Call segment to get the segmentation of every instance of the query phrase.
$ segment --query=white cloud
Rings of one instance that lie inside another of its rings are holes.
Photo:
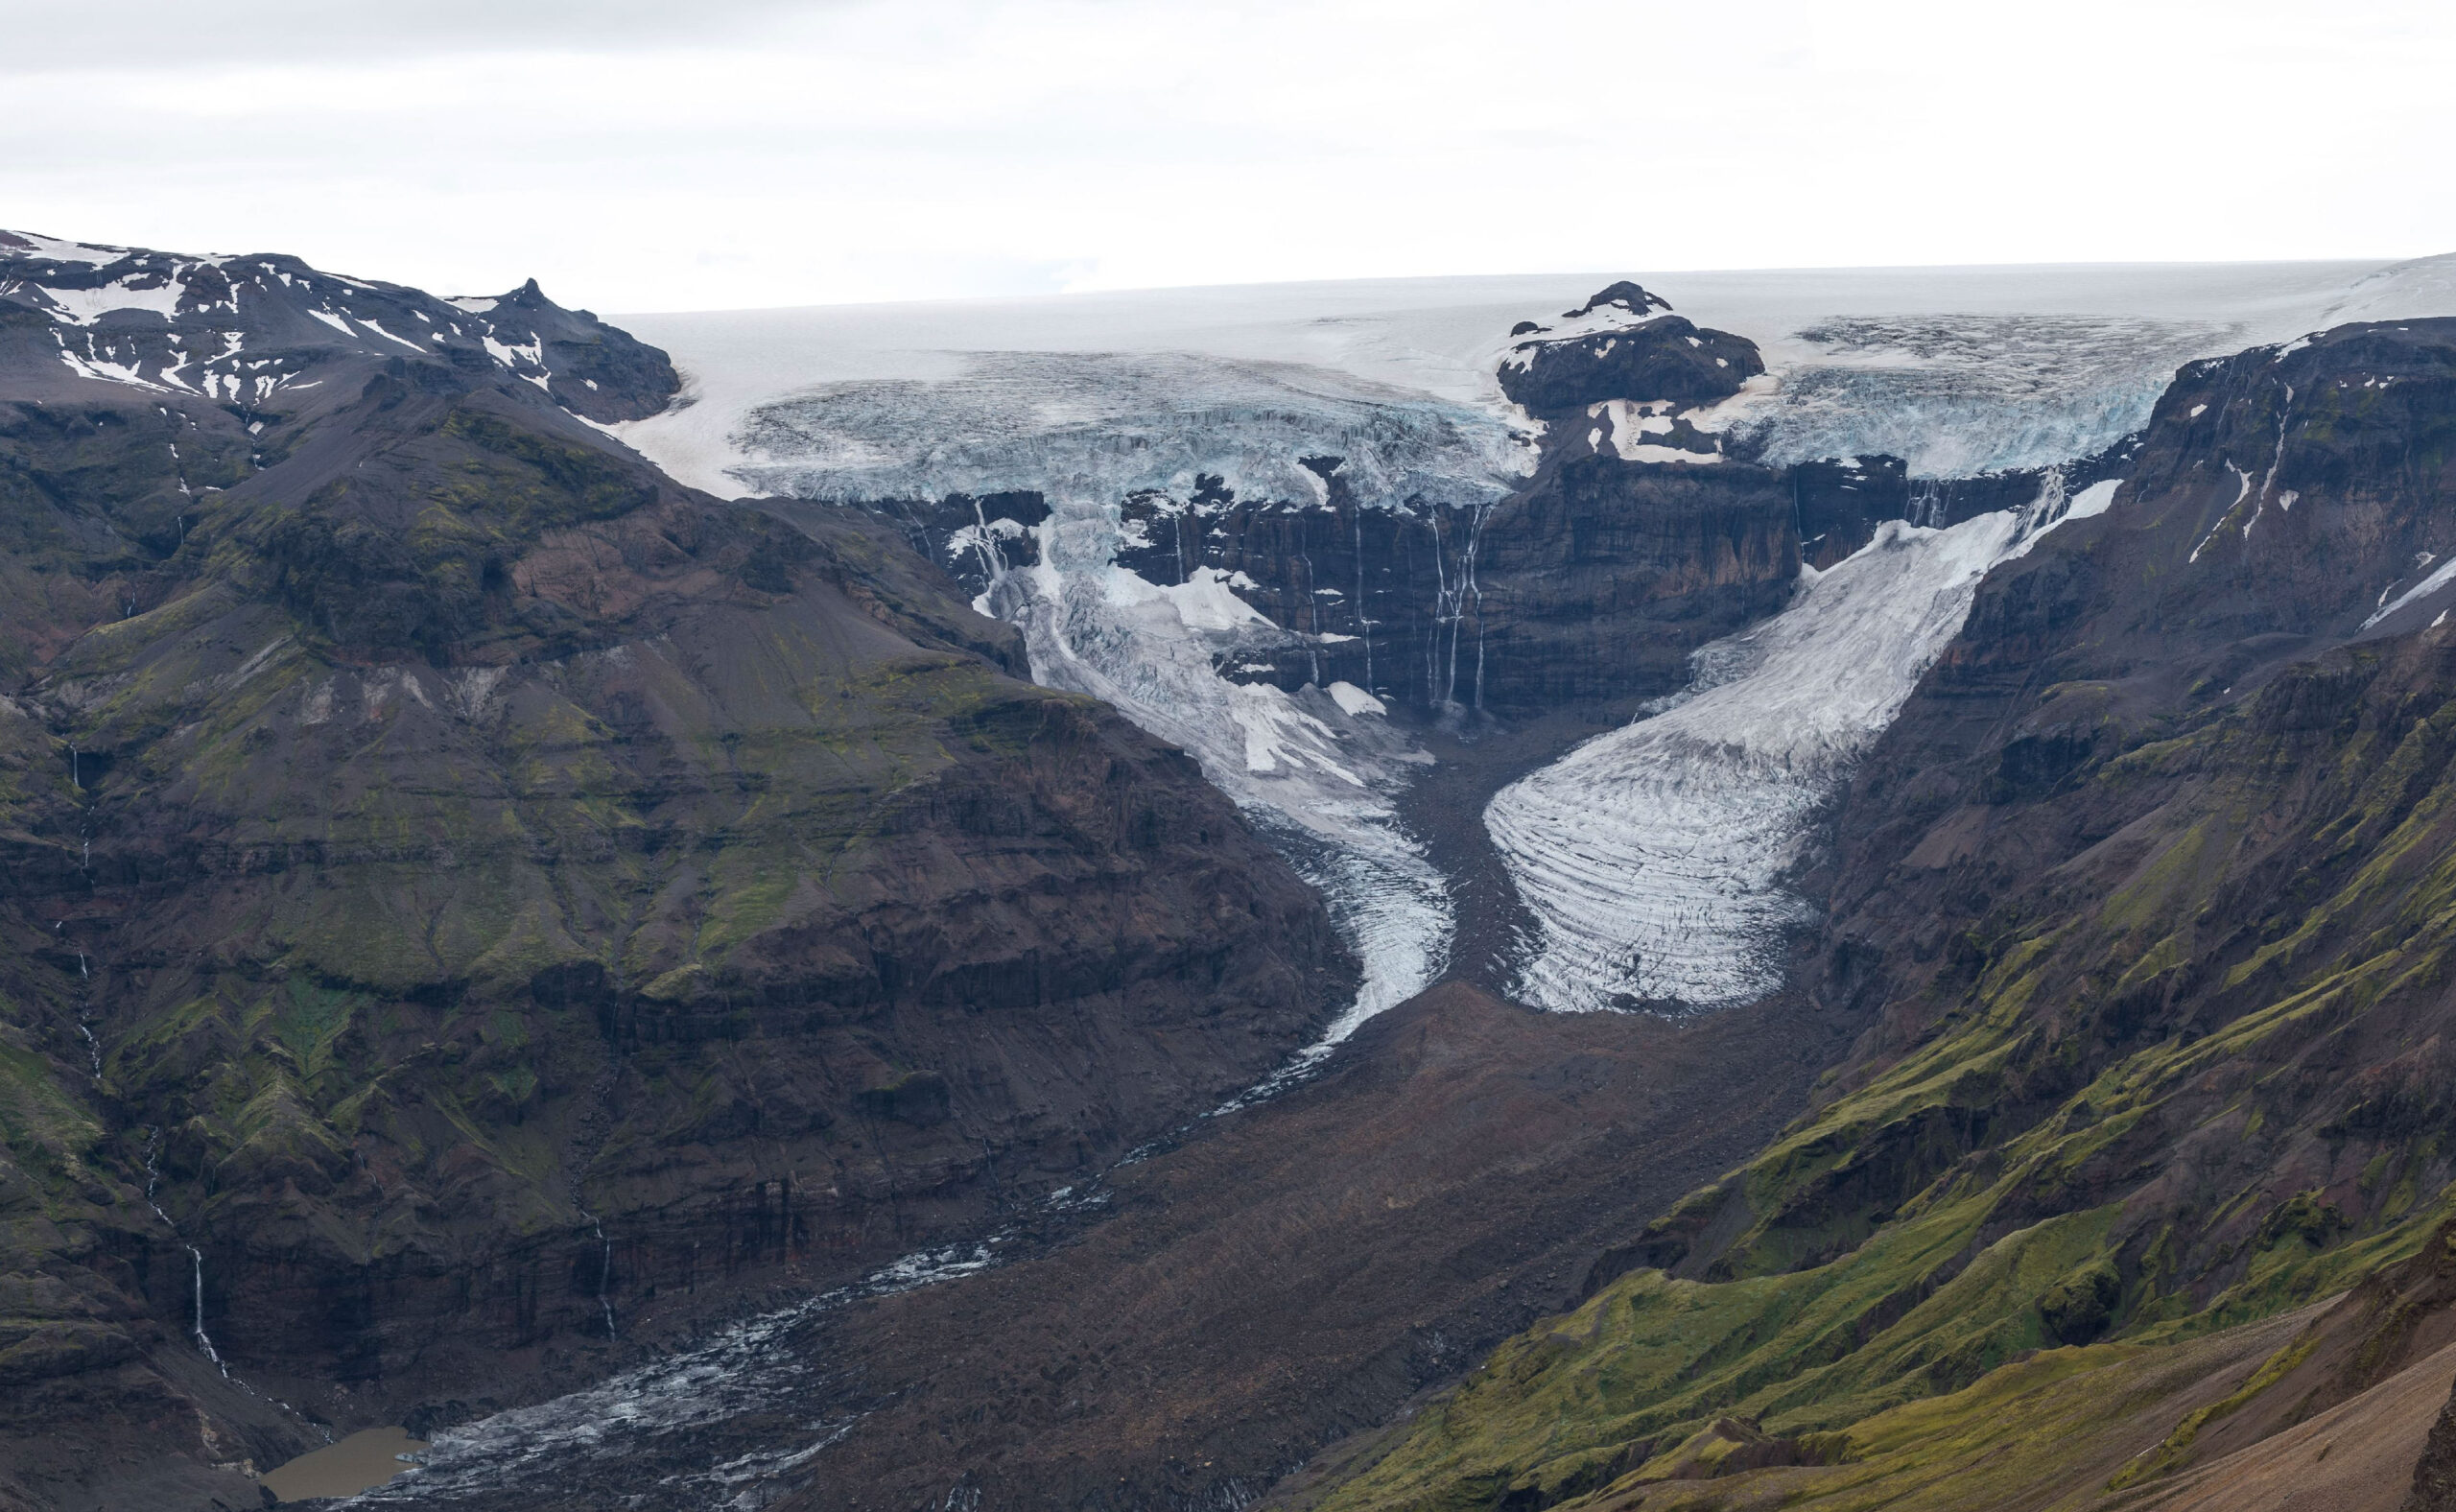
[[[125,0],[37,7],[0,0],[10,50],[0,64],[0,221],[66,235],[186,248],[294,250],[333,268],[454,290],[497,290],[535,273],[555,295],[605,310],[736,306],[1150,284],[1499,271],[2039,260],[2415,254],[2456,248],[2456,200],[2441,192],[2451,132],[2438,105],[2456,23],[2444,5],[2343,3],[2326,20],[2272,1],[2089,0],[1996,5],[1773,1],[1715,8],[1615,0],[1348,0],[1142,3],[1138,0],[838,0],[833,4],[427,0],[353,7],[288,0],[231,12]]]

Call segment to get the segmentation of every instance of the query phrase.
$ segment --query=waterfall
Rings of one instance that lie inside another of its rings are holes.
[[[161,1131],[157,1125],[150,1131],[145,1165],[148,1179],[145,1190],[145,1197],[150,1208],[162,1222],[176,1234],[177,1225],[159,1205],[155,1194],[160,1181],[157,1164]]]
[[[1474,676],[1474,707],[1481,709],[1483,660],[1483,627],[1480,586],[1475,575],[1482,527],[1494,507],[1487,502],[1468,507],[1462,535],[1456,522],[1456,511],[1452,511],[1453,547],[1445,548],[1440,530],[1442,515],[1437,509],[1429,514],[1436,570],[1436,598],[1428,643],[1427,701],[1438,705],[1455,705],[1459,647],[1471,600],[1478,627],[1478,646]],[[1442,646],[1442,630],[1446,625],[1449,634],[1446,670]],[[1450,572],[1450,551],[1455,551],[1457,572],[1454,579]]]
[[[1300,540],[1308,542],[1297,553],[1296,559],[1304,566],[1307,611],[1307,647],[1311,662],[1311,681],[1317,686],[1323,685],[1319,650],[1322,621],[1318,605],[1314,569],[1311,559],[1308,528],[1300,517],[1298,528]]]
[[[608,1294],[612,1265],[610,1242],[603,1234],[602,1223],[591,1216],[592,1228],[601,1244],[601,1267],[597,1294],[606,1331],[606,1337],[610,1342],[617,1337],[616,1321]]]
[[[193,1267],[193,1335],[202,1353],[217,1368],[225,1379],[229,1377],[229,1369],[218,1353],[204,1326],[204,1299],[202,1286],[202,1260],[201,1249],[190,1243],[187,1248],[192,1258]]]
[[[201,1352],[227,1380],[230,1376],[229,1368],[219,1354],[205,1328],[201,1251],[197,1245],[187,1242],[184,1246],[192,1259],[192,1335]],[[157,1201],[156,1193],[160,1179],[157,1163],[161,1131],[158,1125],[150,1131],[145,1161],[147,1179],[144,1197],[154,1214],[177,1236],[178,1227]]]

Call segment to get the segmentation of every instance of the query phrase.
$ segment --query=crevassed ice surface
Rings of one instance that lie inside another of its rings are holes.
[[[1810,815],[1898,712],[1920,676],[1964,623],[1977,581],[2021,533],[2022,514],[2001,510],[1940,532],[1889,521],[1860,553],[1806,581],[1784,613],[1697,653],[1700,688],[1664,712],[1594,740],[1499,792],[1486,808],[1485,823],[1538,927],[1517,988],[1528,1002],[1559,1011],[1632,1006],[1705,1008],[1752,1000],[1780,984],[1786,933],[1813,915],[1782,880],[1798,857]]]
[[[1839,318],[1794,332],[1791,343],[1816,348],[1789,365],[1770,392],[1724,406],[1723,423],[1760,443],[1762,461],[1777,466],[1816,459],[1889,455],[1905,459],[1912,476],[1948,478],[2051,464],[2098,452],[2143,425],[2176,368],[2199,355],[2249,345],[2241,323],[2143,318],[1940,315]]]
[[[1195,756],[1212,781],[1247,810],[1321,892],[1364,969],[1359,992],[1314,1051],[1430,983],[1445,964],[1453,915],[1445,882],[1398,820],[1391,800],[1425,759],[1378,714],[1326,691],[1237,683],[1215,671],[1224,654],[1302,641],[1236,597],[1215,572],[1197,567],[1185,582],[1150,582],[1116,563],[1123,539],[1120,503],[1149,489],[1190,501],[1206,475],[1246,497],[1314,502],[1325,490],[1303,458],[1338,456],[1343,479],[1365,508],[1489,505],[1508,492],[1532,457],[1500,415],[1314,366],[1178,353],[968,353],[939,377],[836,381],[751,408],[729,437],[744,458],[734,476],[765,492],[834,503],[1034,489],[1052,510],[1034,527],[1038,564],[998,576],[976,606],[1023,629],[1035,681],[1098,697]]]
[[[1316,366],[1183,353],[967,353],[946,378],[840,381],[758,405],[743,415],[732,440],[743,456],[732,475],[757,491],[811,499],[875,500],[1023,488],[1110,507],[1136,490],[1191,493],[1197,474],[1218,475],[1241,496],[1311,502],[1322,496],[1322,481],[1300,463],[1304,456],[1337,455],[1345,481],[1367,505],[1393,508],[1414,494],[1454,503],[1496,497],[1528,461],[1501,416]]]
[[[2174,366],[2350,320],[2456,313],[2456,257],[2408,261],[1663,272],[1365,280],[770,311],[625,316],[619,323],[669,350],[691,383],[691,404],[616,430],[678,478],[724,495],[755,490],[748,415],[781,398],[842,384],[956,385],[1008,415],[1027,414],[1034,398],[1020,390],[996,399],[980,376],[986,354],[1063,354],[1100,361],[1171,354],[1314,374],[1312,379],[1506,415],[1493,373],[1518,319],[1552,322],[1610,280],[1632,275],[1696,322],[1743,334],[1762,348],[1772,381],[1749,400],[1744,418],[1776,459],[1893,452],[1924,477],[2049,463],[2096,451],[2138,426]]]

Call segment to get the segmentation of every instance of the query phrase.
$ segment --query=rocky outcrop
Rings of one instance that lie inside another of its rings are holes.
[[[2449,1406],[2443,1408],[2433,1425],[2421,1455],[2415,1468],[2411,1488],[2398,1512],[2449,1512],[2456,1507],[2456,1395],[2452,1395]]]
[[[533,278],[519,289],[496,298],[460,298],[449,301],[486,327],[489,352],[503,347],[509,355],[502,358],[516,374],[541,385],[563,408],[600,424],[637,419],[658,413],[680,389],[679,379],[666,354],[583,310],[566,310],[547,299]]]
[[[1639,323],[1569,338],[1528,339],[1502,360],[1498,373],[1503,393],[1534,416],[1550,419],[1570,415],[1592,405],[1615,399],[1664,399],[1688,406],[1708,404],[1739,392],[1746,380],[1765,370],[1754,343],[1729,333],[1701,329],[1684,318],[1666,314]]]
[[[0,710],[1,1288],[8,1288],[9,1473],[42,1501],[284,1456],[319,1418],[350,1427],[433,1401],[503,1404],[589,1373],[609,1344],[722,1309],[746,1287],[831,1285],[1074,1178],[1267,1073],[1341,1002],[1353,972],[1318,903],[1184,758],[1090,700],[1029,687],[1013,632],[973,614],[886,530],[857,515],[794,524],[681,489],[567,413],[617,419],[673,390],[662,356],[535,294],[449,304],[268,259],[76,258],[25,237],[0,314],[0,512],[13,665]],[[181,352],[227,348],[260,366],[180,368]],[[70,319],[132,290],[167,305]],[[113,1457],[83,1453],[84,1430],[119,1435]]]

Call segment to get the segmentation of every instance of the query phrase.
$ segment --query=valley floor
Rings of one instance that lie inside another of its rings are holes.
[[[831,1313],[797,1348],[824,1370],[793,1403],[797,1418],[850,1427],[793,1474],[792,1507],[911,1506],[978,1492],[982,1507],[1246,1503],[1342,1434],[1375,1427],[1535,1319],[1576,1302],[1594,1256],[1622,1231],[1627,1212],[1654,1210],[1727,1167],[1779,1128],[1848,1029],[1782,1004],[1712,1016],[1685,1027],[1641,1017],[1537,1014],[1453,982],[1368,1023],[1312,1084],[1198,1127],[1177,1146],[1114,1171],[1104,1216],[1042,1255]],[[606,1493],[697,1468],[704,1443],[614,1436],[487,1495],[454,1495],[451,1506],[594,1507]]]

